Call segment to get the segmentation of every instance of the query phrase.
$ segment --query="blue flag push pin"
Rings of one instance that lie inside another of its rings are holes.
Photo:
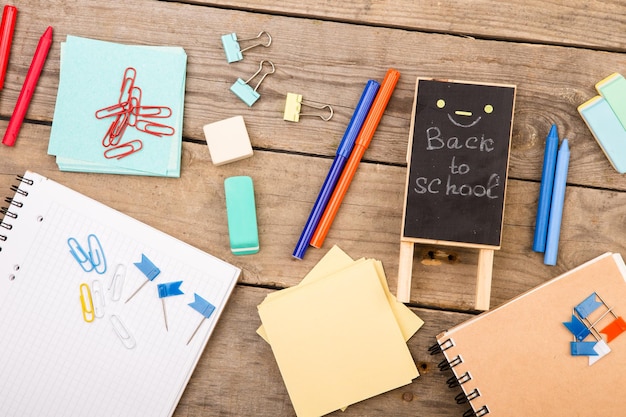
[[[146,276],[147,280],[126,300],[125,304],[138,293],[137,292],[143,288],[147,282],[152,281],[161,273],[160,269],[155,266],[143,253],[141,262],[135,263],[133,264]]]
[[[166,331],[168,331],[168,325],[166,312],[164,298],[172,296],[181,295],[184,293],[180,288],[182,281],[177,281],[173,282],[158,284],[157,287],[158,295],[161,300]]]
[[[202,315],[203,317],[202,319],[188,340],[187,345],[189,344],[197,332],[204,321],[210,317],[215,309],[215,306],[200,296],[196,293],[193,294],[195,298],[193,302],[188,304],[191,307]]]

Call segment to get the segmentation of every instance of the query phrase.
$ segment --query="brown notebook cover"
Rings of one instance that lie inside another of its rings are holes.
[[[476,416],[611,416],[626,415],[626,396],[623,391],[626,380],[626,332],[619,334],[612,340],[607,340],[607,335],[599,332],[609,325],[615,326],[616,317],[626,317],[626,267],[620,254],[606,253],[521,295],[493,310],[481,314],[437,336],[437,340],[454,374],[470,403]],[[584,320],[597,330],[579,341],[596,343],[598,336],[611,351],[603,356],[575,356],[571,354],[570,342],[575,342],[574,334],[563,324],[572,320],[574,308],[595,293],[594,302],[602,304]],[[589,357],[596,359],[591,365]]]

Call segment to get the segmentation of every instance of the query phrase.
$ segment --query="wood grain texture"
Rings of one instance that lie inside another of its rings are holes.
[[[224,0],[199,0],[199,3],[243,10],[257,10],[284,15],[311,16],[321,19],[430,32],[448,33],[465,36],[590,47],[625,52],[626,44],[622,35],[626,20],[623,3],[618,0],[589,1],[579,0],[564,2],[557,0],[531,0],[520,2],[509,0],[498,2],[483,0],[442,1],[434,0],[417,1],[409,0],[371,0],[358,2],[348,1],[303,2],[292,0],[277,2],[270,0],[246,0],[242,1]]]
[[[19,11],[5,86],[0,94],[0,130],[4,132],[39,38],[48,25],[54,26],[54,42],[15,148],[0,146],[0,195],[8,195],[16,176],[29,168],[242,268],[243,275],[174,416],[180,417],[219,416],[295,416],[270,348],[255,332],[260,323],[255,308],[271,290],[296,285],[334,243],[354,257],[382,259],[392,292],[396,290],[406,169],[406,155],[415,82],[418,76],[518,85],[501,247],[494,255],[490,304],[492,308],[606,251],[626,253],[624,210],[626,203],[626,179],[614,171],[575,109],[595,93],[594,84],[609,74],[626,71],[625,6],[619,0],[561,2],[557,1],[373,1],[319,2],[227,0],[186,2],[138,0],[121,3],[80,0],[15,0]],[[46,153],[58,87],[60,44],[68,34],[130,44],[183,46],[188,56],[181,178],[157,178],[59,172],[53,158]],[[478,250],[415,244],[410,297],[412,308],[427,323],[408,343],[421,374],[412,384],[352,406],[336,416],[461,416],[466,407],[457,405],[445,382],[451,374],[441,373],[435,365],[443,358],[427,354],[436,334],[474,315]],[[302,262],[290,256],[367,79],[380,79],[390,66],[401,71],[400,81],[322,249],[310,248]],[[553,267],[544,266],[542,255],[531,251],[545,138],[553,122],[570,141],[571,153],[558,263]],[[261,251],[255,255],[236,257],[229,250],[223,181],[231,175],[251,175],[255,182]],[[255,152],[252,158],[217,167],[212,164],[202,131],[202,125],[236,115],[243,115]],[[253,34],[265,29],[273,35],[272,47],[251,49],[240,63],[227,64],[219,37],[225,33]],[[302,93],[303,99],[332,105],[336,115],[328,122],[306,117],[296,124],[281,120],[286,92]],[[271,59],[278,70],[258,88],[262,98],[249,109],[228,90],[236,79],[254,74],[261,59]]]

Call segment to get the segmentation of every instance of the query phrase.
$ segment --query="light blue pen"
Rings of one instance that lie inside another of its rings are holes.
[[[374,80],[369,80],[366,85],[361,97],[337,150],[336,155],[316,200],[293,253],[294,258],[302,259],[305,253],[314,232],[338,181],[346,162],[350,155],[362,126],[368,114],[374,99],[381,84]]]
[[[544,264],[549,265],[556,265],[560,235],[566,185],[570,155],[568,140],[564,139],[558,152],[552,197],[545,252],[544,257]]]

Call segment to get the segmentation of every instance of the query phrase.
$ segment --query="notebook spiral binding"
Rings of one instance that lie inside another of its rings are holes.
[[[464,390],[455,397],[456,403],[461,405],[478,399],[481,395],[479,389],[475,388],[468,392],[461,386],[472,380],[472,376],[470,372],[466,371],[462,373],[456,372],[454,368],[463,364],[463,359],[461,355],[445,355],[445,358],[438,364],[438,368],[443,372],[451,370],[455,374],[446,381],[449,388],[461,387]],[[443,353],[455,346],[453,339],[447,339],[441,343],[436,343],[429,348],[430,355],[445,354]],[[463,417],[480,417],[488,415],[490,412],[487,405],[483,405],[475,411],[474,407],[470,407],[463,415]]]
[[[8,240],[8,233],[1,230],[4,229],[9,231],[13,228],[11,221],[18,218],[17,210],[23,206],[23,202],[18,200],[19,197],[28,197],[28,192],[22,188],[20,188],[22,184],[33,185],[34,181],[19,175],[18,175],[16,180],[20,181],[20,186],[13,185],[9,188],[15,193],[14,197],[6,197],[4,201],[9,205],[6,207],[0,207],[0,214],[4,217],[0,222],[0,242]],[[0,251],[3,249],[0,245]]]

